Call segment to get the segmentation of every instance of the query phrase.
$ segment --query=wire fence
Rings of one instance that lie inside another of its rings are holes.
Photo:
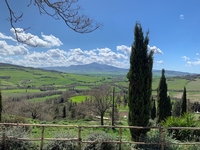
[[[106,126],[94,125],[87,126],[85,125],[68,125],[48,124],[29,124],[9,123],[0,123],[1,127],[1,150],[4,145],[5,145],[5,141],[9,138],[10,139],[14,138],[13,139],[21,141],[37,141],[40,143],[39,150],[43,150],[44,145],[44,141],[74,141],[78,143],[78,150],[82,150],[82,144],[87,143],[97,143],[101,141],[90,141],[84,140],[83,135],[82,136],[83,131],[89,128],[90,129],[100,129],[104,128],[105,129],[109,129],[118,130],[118,140],[104,141],[102,142],[107,143],[115,143],[118,145],[118,149],[121,150],[122,148],[122,144],[130,144],[155,145],[159,145],[161,146],[161,150],[164,150],[165,145],[177,144],[180,145],[200,145],[200,142],[173,142],[166,142],[164,137],[166,133],[164,132],[167,130],[200,130],[200,127],[153,127],[155,126],[149,127],[129,126],[110,126],[104,125]],[[155,143],[141,142],[136,142],[129,140],[130,141],[125,140],[122,138],[123,134],[123,131],[129,129],[132,128],[140,130],[147,129],[151,129],[158,130],[160,135],[159,142]],[[35,138],[33,137],[23,138],[12,136],[6,136],[7,128],[10,127],[16,127],[14,126],[21,127],[37,127],[41,128],[41,132],[40,137]],[[61,138],[63,137],[53,138],[45,137],[45,129],[50,128],[48,127],[61,128],[73,128],[77,129],[77,137],[75,138]]]

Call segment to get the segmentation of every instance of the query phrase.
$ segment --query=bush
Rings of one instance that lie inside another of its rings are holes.
[[[47,150],[77,150],[78,148],[77,142],[72,140],[70,141],[63,141],[65,140],[61,141],[62,140],[58,141],[60,140],[56,141],[53,141],[49,142],[46,144],[44,149]],[[57,134],[53,137],[58,138],[67,138],[65,139],[75,138],[75,136],[71,133],[67,132],[63,132],[59,134]]]
[[[159,144],[160,142],[160,134],[158,130],[153,130],[149,131],[145,137],[144,136],[142,141],[146,143],[159,143],[157,144],[149,144],[143,145],[141,144],[139,145],[134,146],[138,148],[136,149],[145,150],[157,150],[161,149],[161,145]],[[173,137],[168,136],[165,134],[164,140],[165,142],[169,142],[170,144],[170,142],[177,143],[177,141],[173,139],[171,138]],[[166,145],[165,148],[165,150],[173,150],[178,148],[178,146],[176,145]]]
[[[167,118],[165,122],[162,123],[163,126],[168,127],[199,127],[199,124],[197,120],[195,120],[194,116],[192,114],[186,113],[183,116],[179,117],[171,117]],[[175,129],[172,129],[168,130],[168,132],[171,136],[177,140],[184,141],[190,141],[194,140],[195,141],[199,141],[200,135],[200,130],[190,130],[184,129],[186,130]]]
[[[6,130],[5,134],[5,138],[4,149],[2,145],[3,145],[2,140],[0,141],[1,149],[12,150],[33,150],[37,149],[37,147],[33,142],[18,140],[18,138],[28,138],[29,136],[28,132],[26,131],[24,127],[18,127],[12,126],[14,127],[7,127]],[[1,134],[2,136],[2,132],[1,130]]]
[[[87,141],[92,141],[95,143],[90,143],[85,145],[84,150],[115,150],[116,148],[116,144],[114,143],[110,143],[107,141],[113,141],[115,138],[109,134],[102,132],[92,132],[94,133],[90,133],[87,139]]]

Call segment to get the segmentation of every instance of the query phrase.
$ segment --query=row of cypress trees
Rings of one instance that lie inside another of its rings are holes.
[[[157,118],[157,124],[164,120],[168,117],[171,116],[171,112],[172,108],[170,97],[167,91],[167,85],[165,75],[165,71],[166,70],[162,69],[162,73],[158,87],[157,92],[157,113],[152,113],[156,111],[156,105],[154,100],[153,105],[153,110],[152,107],[152,77],[153,57],[154,51],[148,50],[149,36],[148,38],[149,30],[147,33],[145,37],[144,37],[141,24],[137,22],[134,28],[134,41],[131,48],[130,63],[130,68],[128,74],[127,72],[127,77],[129,81],[128,96],[128,104],[129,108],[128,121],[129,126],[148,126],[150,117]],[[131,136],[134,141],[139,141],[141,134],[146,134],[149,130],[130,129]],[[184,86],[184,93],[183,95],[184,99],[182,103],[182,115],[186,110],[186,90]]]

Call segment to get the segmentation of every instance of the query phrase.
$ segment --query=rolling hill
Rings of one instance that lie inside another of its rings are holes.
[[[48,70],[52,70],[64,72],[70,73],[81,74],[103,74],[118,75],[122,75],[126,76],[127,73],[129,69],[125,69],[119,68],[113,66],[105,65],[106,64],[90,63],[92,64],[78,65],[74,65],[67,67],[48,67],[42,68]],[[168,77],[181,76],[192,75],[192,74],[187,72],[173,71],[167,70],[166,69],[165,74]],[[161,76],[161,70],[153,70],[153,75],[158,77]]]

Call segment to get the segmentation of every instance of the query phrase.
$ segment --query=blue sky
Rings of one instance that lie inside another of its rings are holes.
[[[24,13],[23,19],[15,25],[18,28],[24,28],[31,27],[22,34],[22,36],[32,36],[30,43],[38,47],[32,47],[16,42],[10,25],[8,20],[9,14],[4,1],[0,1],[0,62],[15,64],[19,65],[36,67],[53,66],[66,66],[82,64],[86,64],[94,62],[110,65],[123,68],[129,68],[129,64],[130,48],[133,42],[133,29],[136,21],[141,22],[144,34],[148,29],[150,30],[149,39],[149,50],[154,50],[154,64],[153,69],[160,69],[181,71],[195,73],[200,73],[200,8],[200,0],[145,0],[81,0],[77,4],[82,6],[81,12],[91,17],[102,24],[100,28],[93,32],[88,34],[80,34],[75,32],[68,28],[62,20],[56,20],[46,15],[40,15],[37,8],[34,5],[27,7],[29,1],[25,0],[20,0],[20,4],[16,1],[9,0],[12,7],[17,14]]]

